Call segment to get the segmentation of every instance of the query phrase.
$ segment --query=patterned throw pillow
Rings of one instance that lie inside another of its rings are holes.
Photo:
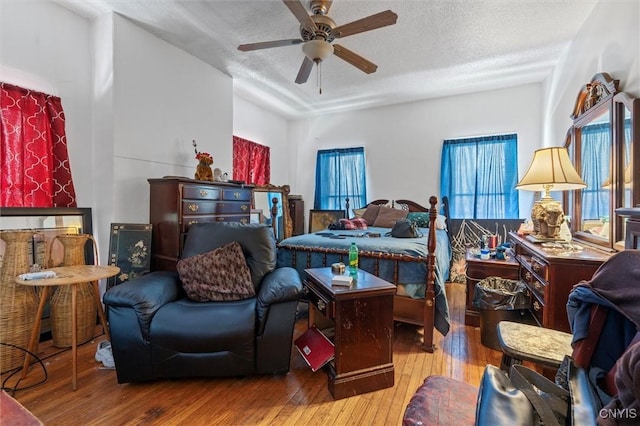
[[[350,230],[367,229],[368,227],[367,223],[364,219],[360,218],[356,218],[352,219],[340,219],[339,222],[342,226],[342,229],[346,230]]]
[[[429,213],[427,212],[411,212],[407,214],[407,219],[413,221],[419,227],[427,228],[429,225]]]
[[[380,209],[373,225],[373,226],[378,227],[392,228],[395,223],[398,219],[407,218],[407,211],[392,208],[384,207],[380,207]]]
[[[177,270],[185,291],[190,299],[201,302],[214,301],[224,301],[241,300],[255,296],[255,291],[251,280],[251,276],[241,247],[238,242],[233,242],[227,245],[208,252],[180,260],[177,264]]]
[[[425,228],[429,227],[429,212],[411,212],[407,214],[407,219],[408,219],[416,223],[417,226]],[[438,214],[436,218],[436,229],[447,230],[446,223],[446,216]]]

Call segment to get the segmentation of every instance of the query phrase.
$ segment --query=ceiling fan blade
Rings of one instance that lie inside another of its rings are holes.
[[[359,69],[368,74],[374,73],[377,69],[377,65],[376,65],[357,54],[350,50],[343,47],[343,46],[334,43],[334,54],[340,58],[354,66]]]
[[[243,51],[249,51],[279,47],[294,45],[298,44],[303,43],[303,39],[286,39],[280,40],[245,44],[238,46],[238,50]]]
[[[307,11],[299,0],[282,0],[299,22],[310,31],[315,34],[318,30],[318,29],[315,23],[311,18]]]
[[[305,56],[305,57],[299,71],[297,76],[295,82],[299,84],[305,83],[308,79],[314,64],[312,60]]]
[[[395,24],[397,20],[398,15],[390,10],[387,10],[337,27],[333,29],[332,33],[338,38],[344,37],[378,28]]]

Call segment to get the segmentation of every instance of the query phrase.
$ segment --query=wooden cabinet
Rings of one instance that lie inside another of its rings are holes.
[[[531,293],[532,306],[531,310],[539,324],[545,327],[570,332],[566,308],[569,293],[574,285],[583,280],[589,280],[600,265],[610,257],[608,253],[575,244],[583,250],[572,250],[564,248],[543,247],[542,244],[532,242],[512,231],[509,236],[519,267],[519,278],[525,282]]]
[[[357,277],[350,287],[339,287],[330,285],[333,275],[330,268],[306,269],[305,292],[310,303],[309,316],[309,326],[315,325],[319,330],[331,330],[327,337],[332,338],[335,348],[334,360],[325,366],[328,377],[328,388],[334,398],[338,399],[394,386],[393,345],[393,297],[395,293],[395,286],[362,270],[358,270]]]
[[[183,178],[148,179],[150,186],[150,222],[152,226],[152,270],[175,270],[176,264],[181,256],[185,237],[190,225],[195,223],[214,222],[236,222],[249,223],[252,191],[253,186],[230,184],[231,183],[201,181]]]
[[[292,236],[301,235],[305,233],[304,220],[304,202],[301,196],[297,195],[289,195],[288,202],[289,200],[289,206],[290,216],[292,220]]]
[[[517,280],[519,275],[519,265],[511,255],[505,260],[500,260],[492,259],[484,260],[477,257],[472,254],[471,249],[468,249],[466,255],[466,296],[465,319],[465,324],[476,327],[480,326],[479,310],[473,306],[473,301],[476,284],[483,279],[492,276],[496,276],[508,279]]]

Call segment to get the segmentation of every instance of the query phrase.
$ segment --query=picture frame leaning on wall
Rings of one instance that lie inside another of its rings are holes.
[[[151,250],[152,224],[111,223],[109,251],[109,265],[120,267],[121,273],[107,280],[107,289],[144,274],[150,272]]]

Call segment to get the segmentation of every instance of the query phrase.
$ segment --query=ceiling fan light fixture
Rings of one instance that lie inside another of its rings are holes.
[[[310,59],[317,63],[323,60],[332,54],[334,50],[333,46],[327,42],[323,40],[311,40],[304,43],[302,47],[303,53]]]

